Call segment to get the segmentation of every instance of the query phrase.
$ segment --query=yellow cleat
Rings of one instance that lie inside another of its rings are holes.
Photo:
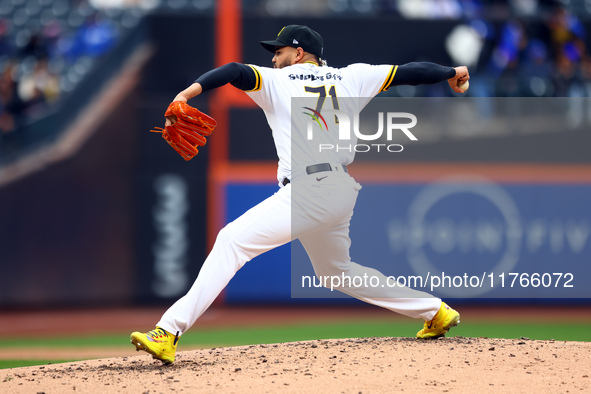
[[[439,310],[433,318],[433,319],[424,323],[424,328],[417,333],[417,338],[426,339],[433,339],[445,336],[451,327],[457,326],[460,322],[460,314],[443,302],[442,303]]]
[[[179,337],[178,333],[174,335],[159,327],[155,329],[146,333],[134,332],[130,336],[131,343],[135,346],[137,351],[142,350],[151,354],[153,358],[160,360],[166,364],[174,363],[177,344]]]

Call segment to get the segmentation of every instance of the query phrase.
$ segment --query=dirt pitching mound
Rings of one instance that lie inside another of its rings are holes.
[[[274,392],[353,393],[404,391],[409,392],[496,392],[500,391],[523,392],[590,392],[591,342],[578,342],[498,339],[455,337],[428,341],[409,338],[366,338],[335,340],[326,340],[194,350],[178,353],[174,364],[165,366],[143,353],[137,356],[96,360],[41,366],[0,370],[0,392],[13,393],[120,393],[125,392],[142,393],[199,392],[248,393]]]

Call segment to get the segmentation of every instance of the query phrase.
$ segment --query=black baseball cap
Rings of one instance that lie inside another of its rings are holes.
[[[265,41],[260,42],[262,46],[270,52],[274,52],[276,47],[290,46],[295,48],[300,47],[305,51],[321,58],[323,54],[323,40],[320,34],[306,26],[302,25],[289,25],[282,28],[275,40]]]

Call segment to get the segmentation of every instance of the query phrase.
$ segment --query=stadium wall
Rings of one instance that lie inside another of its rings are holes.
[[[153,303],[167,304],[187,291],[206,254],[206,219],[214,209],[206,198],[207,180],[215,169],[209,168],[207,146],[192,162],[184,162],[155,134],[148,133],[149,128],[162,124],[162,111],[175,94],[213,66],[215,43],[213,18],[206,16],[165,14],[148,16],[147,39],[154,45],[155,53],[141,73],[141,82],[76,155],[0,190],[0,266],[6,279],[0,289],[0,307],[41,307],[88,304],[107,305]],[[591,158],[585,148],[590,142],[586,129],[569,133],[568,149],[555,149],[565,143],[559,132],[545,135],[513,135],[457,141],[449,140],[420,145],[395,161],[411,172],[429,165],[419,183],[395,178],[387,191],[399,196],[396,215],[401,216],[422,188],[428,188],[442,162],[466,168],[481,164],[500,165],[494,170],[506,175],[492,179],[509,193],[529,219],[566,224],[574,220],[580,243],[574,251],[563,230],[561,250],[550,243],[552,224],[545,227],[545,241],[527,259],[530,263],[560,261],[571,256],[588,268],[589,241],[584,234],[590,211],[579,199],[588,195],[589,182],[586,177],[576,185],[563,182],[532,183],[526,176],[519,182],[502,183],[522,165],[532,165],[543,172],[546,164],[588,167]],[[326,43],[326,57],[331,65],[340,66],[355,62],[397,63],[422,59],[450,65],[451,61],[444,49],[444,38],[458,22],[375,19],[360,20],[303,18],[297,20],[321,31]],[[220,202],[226,223],[275,190],[274,168],[277,160],[263,112],[254,108],[232,108],[228,119],[217,119],[230,125],[232,132],[227,145],[230,173],[221,177],[226,195]],[[226,303],[290,302],[290,247],[285,247],[256,258],[237,275],[223,295]],[[261,49],[257,41],[271,37],[283,26],[295,22],[291,19],[265,19],[246,17],[243,26],[243,62],[270,66],[271,54]],[[385,193],[377,182],[361,170],[358,177],[366,180],[365,196]],[[199,97],[192,103],[209,113],[211,109],[206,97]],[[384,238],[382,259],[391,259],[391,240]],[[256,164],[257,172],[238,178],[240,170]],[[426,34],[431,38],[418,45],[407,38]],[[404,252],[399,250],[395,258],[411,270]],[[379,39],[367,44],[368,34],[358,34],[354,31],[370,32]],[[380,223],[381,237],[387,237],[388,222]],[[551,214],[545,211],[545,204],[562,207]],[[361,196],[358,212],[370,208]],[[531,196],[544,195],[532,206],[528,201]],[[475,257],[449,254],[450,259]],[[496,213],[491,211],[486,218],[494,221]]]

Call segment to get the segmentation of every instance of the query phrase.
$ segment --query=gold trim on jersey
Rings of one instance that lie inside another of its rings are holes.
[[[262,77],[258,69],[255,67],[251,65],[247,65],[254,71],[256,80],[255,81],[255,86],[253,89],[249,90],[245,90],[245,92],[253,92],[261,90],[262,86]]]
[[[392,66],[385,81],[380,90],[380,92],[385,91],[387,91],[390,87],[394,79],[396,72],[398,68],[398,65],[394,66]]]
[[[306,63],[312,64],[318,66],[320,65],[316,62],[312,61],[305,61],[307,62],[303,62]]]

